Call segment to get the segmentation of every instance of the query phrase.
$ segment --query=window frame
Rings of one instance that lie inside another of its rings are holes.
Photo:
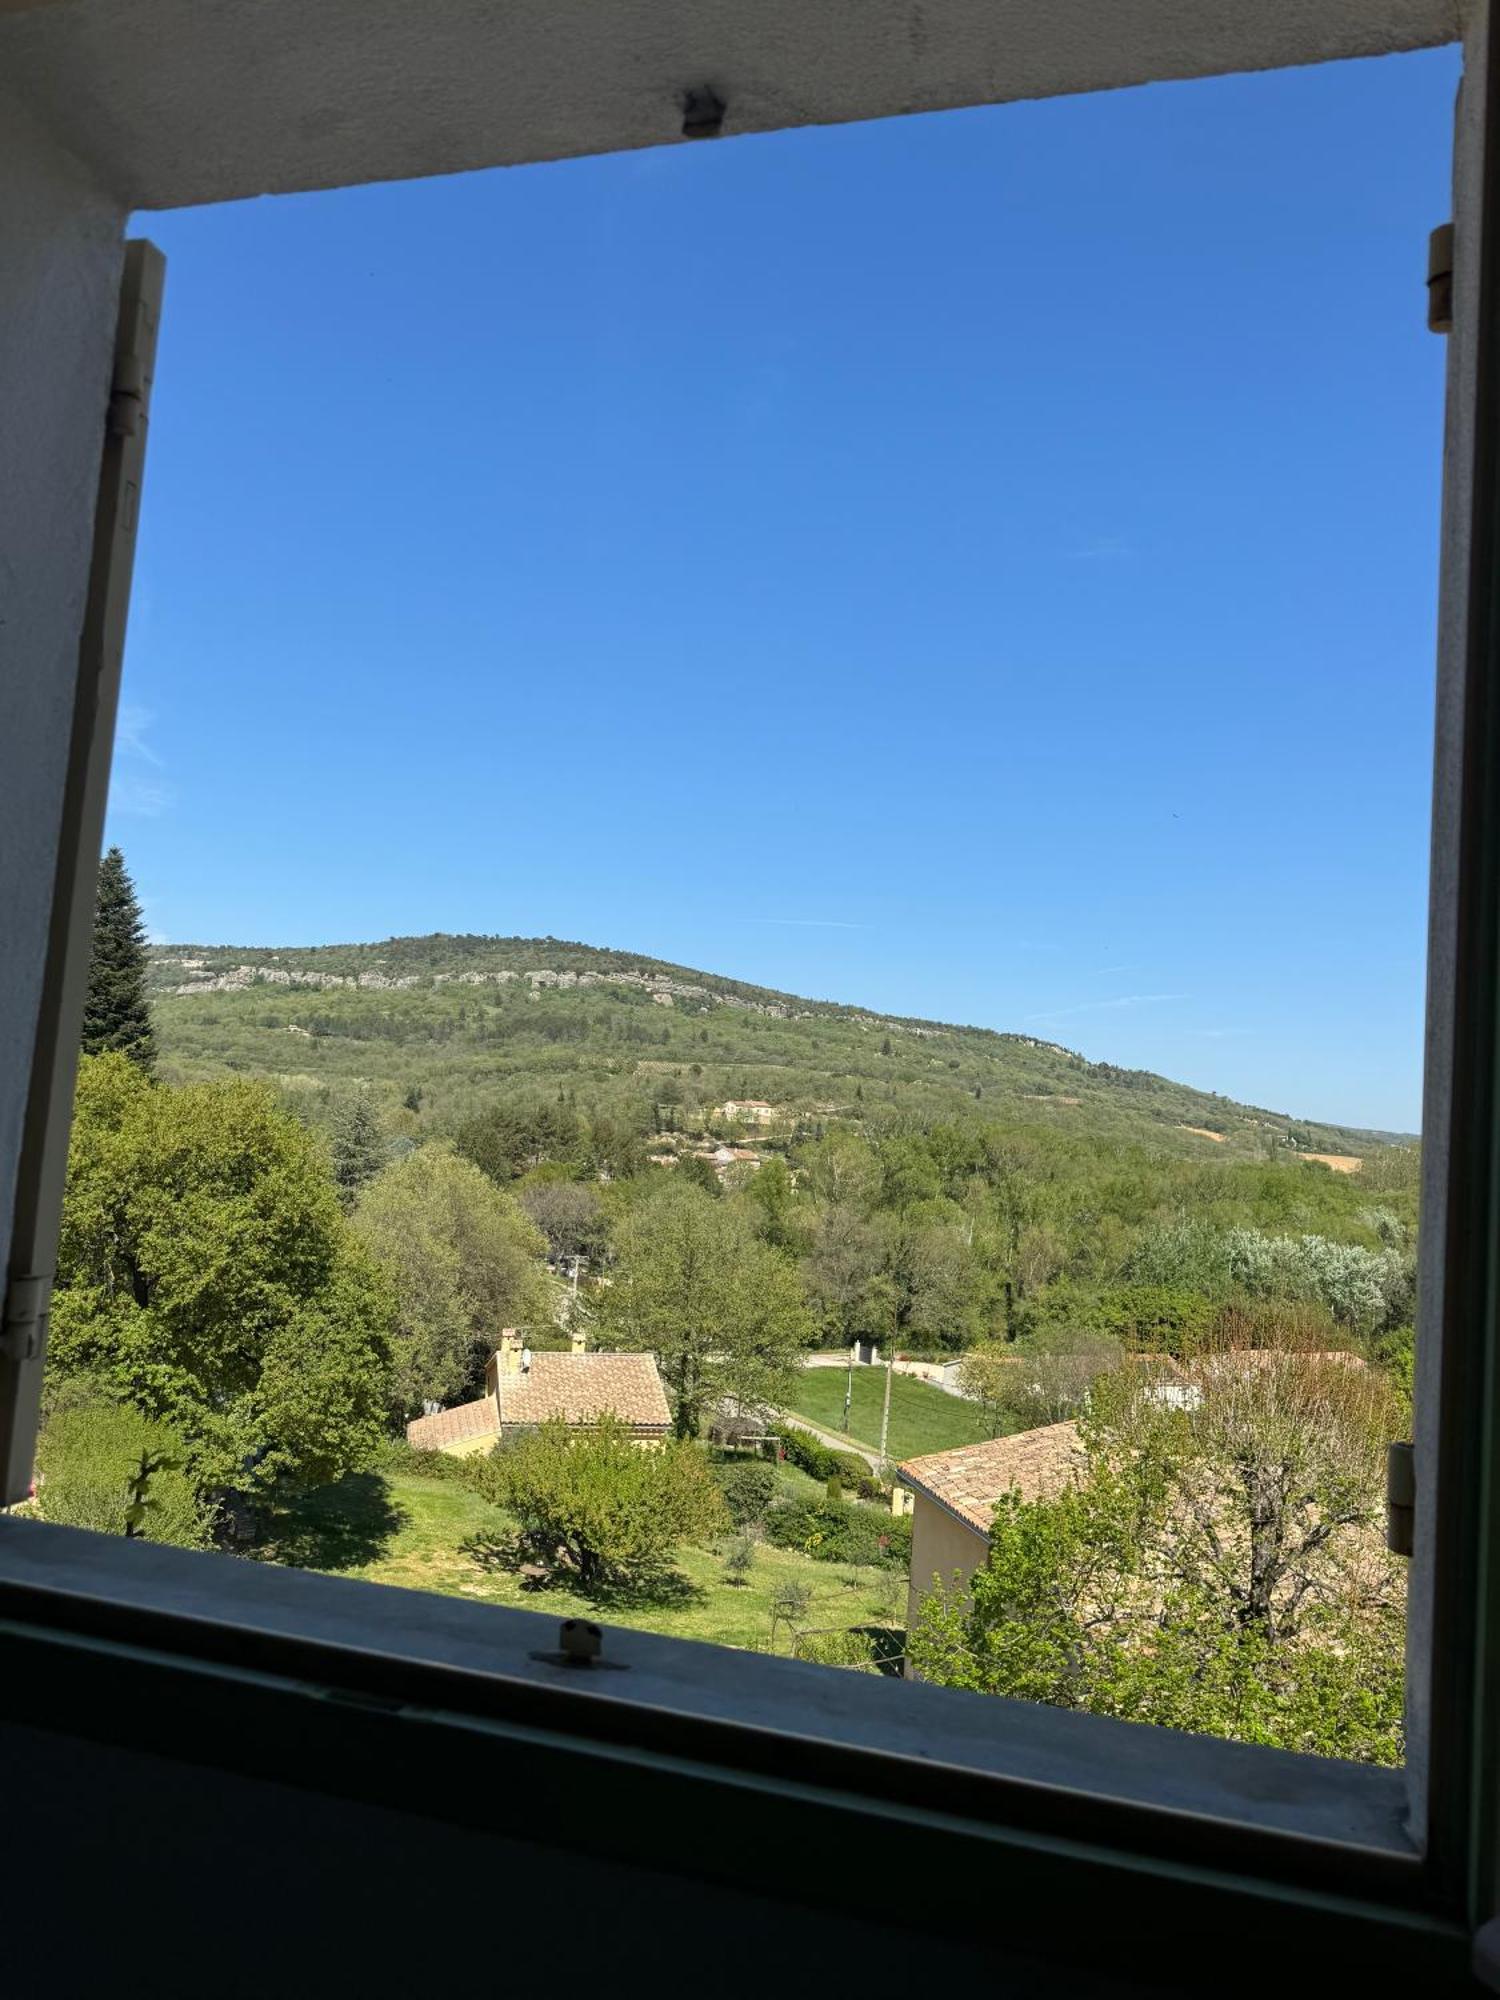
[[[750,1844],[763,1886],[786,1888],[789,1854],[804,1852],[810,1825],[859,1823],[880,1840],[895,1826],[932,1879],[1002,1847],[1011,1865],[1101,1883],[1112,1910],[1149,1884],[1207,1914],[1248,1895],[1328,1938],[1349,1932],[1449,1972],[1465,1934],[1500,1907],[1497,1783],[1500,1764],[1500,1579],[1495,1458],[1500,1425],[1497,1114],[1500,1102],[1500,603],[1500,92],[1495,45],[1473,37],[1466,89],[1481,90],[1479,168],[1466,214],[1460,186],[1457,292],[1472,301],[1472,340],[1455,340],[1445,487],[1461,554],[1466,613],[1453,873],[1440,875],[1453,938],[1451,983],[1439,971],[1429,997],[1428,1044],[1447,1038],[1439,1075],[1449,1122],[1426,1240],[1441,1242],[1441,1311],[1425,1335],[1417,1518],[1430,1550],[1430,1643],[1419,1634],[1411,1661],[1433,1720],[1408,1818],[1403,1777],[987,1698],[838,1677],[838,1701],[815,1699],[832,1671],[629,1632],[607,1635],[624,1671],[583,1674],[547,1665],[545,1618],[283,1570],[188,1554],[0,1521],[0,1655],[16,1666],[17,1720],[202,1761],[495,1826],[495,1804],[464,1804],[456,1745],[498,1777],[530,1759],[530,1811],[553,1792],[547,1760],[571,1760],[603,1798],[616,1780],[721,1802],[754,1796],[767,1840],[730,1843],[735,1881],[744,1886]],[[54,902],[54,935],[69,938],[66,971],[51,981],[39,1039],[76,1047],[81,1001],[75,859],[88,845],[89,785],[70,801]],[[553,1802],[545,1837],[614,1853],[621,1834]],[[73,734],[91,771],[108,765],[112,703],[87,724],[81,692]],[[896,1752],[875,1739],[900,1704],[923,1704],[925,1746]],[[443,1779],[426,1807],[414,1742],[442,1746]],[[712,1869],[691,1823],[674,1845],[673,1864],[695,1874]],[[1343,1801],[1359,1838],[1330,1838],[1326,1811]],[[112,1694],[106,1707],[87,1697],[107,1660]],[[150,1693],[139,1705],[118,1699],[114,1675]],[[300,1764],[277,1735],[294,1713]],[[1468,427],[1451,423],[1472,378]],[[1441,798],[1433,860],[1444,860]],[[699,1709],[669,1703],[696,1689]]]

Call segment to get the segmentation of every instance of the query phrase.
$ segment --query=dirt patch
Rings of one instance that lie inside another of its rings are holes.
[[[1226,1143],[1228,1135],[1205,1128],[1200,1128],[1187,1125],[1182,1125],[1178,1128],[1195,1136],[1199,1136],[1217,1143]]]
[[[1298,1155],[1303,1159],[1323,1164],[1336,1172],[1344,1174],[1353,1174],[1362,1170],[1363,1160],[1360,1156],[1350,1156],[1305,1152]]]

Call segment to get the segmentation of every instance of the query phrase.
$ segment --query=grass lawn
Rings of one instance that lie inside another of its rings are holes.
[[[981,1407],[909,1376],[892,1376],[888,1457],[896,1461],[989,1439],[992,1434],[990,1422]],[[786,1407],[833,1432],[842,1432],[844,1399],[848,1377],[845,1368],[803,1369]],[[855,1367],[849,1433],[852,1440],[878,1451],[886,1371],[882,1367]]]
[[[906,1578],[896,1570],[816,1562],[798,1553],[759,1544],[747,1583],[729,1584],[721,1558],[710,1550],[682,1546],[677,1553],[677,1589],[657,1601],[596,1603],[564,1588],[525,1591],[516,1577],[464,1551],[468,1538],[506,1530],[507,1516],[458,1483],[397,1474],[359,1474],[308,1496],[279,1525],[275,1540],[262,1553],[295,1566],[531,1610],[558,1617],[580,1614],[625,1626],[763,1652],[770,1645],[771,1597],[779,1582],[793,1576],[813,1592],[803,1628],[901,1627],[905,1617]],[[781,1626],[775,1651],[791,1652],[791,1635]]]

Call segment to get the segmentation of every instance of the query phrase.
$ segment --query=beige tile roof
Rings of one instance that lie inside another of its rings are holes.
[[[587,1424],[610,1410],[634,1429],[669,1429],[670,1413],[653,1355],[642,1353],[604,1353],[536,1352],[527,1374],[500,1376],[503,1424],[537,1424],[559,1415],[571,1424]]]
[[[1062,1421],[1007,1437],[911,1459],[897,1467],[901,1482],[930,1497],[982,1534],[988,1532],[997,1500],[1012,1489],[1025,1501],[1052,1498],[1078,1475],[1084,1460],[1076,1424]]]
[[[589,1424],[610,1410],[635,1431],[668,1431],[672,1419],[653,1355],[569,1352],[535,1352],[527,1373],[500,1376],[502,1415],[505,1426],[537,1424],[556,1416],[574,1425]],[[407,1423],[407,1440],[417,1449],[443,1450],[471,1438],[500,1434],[494,1402],[487,1396]]]
[[[415,1448],[425,1450],[442,1450],[453,1444],[486,1434],[499,1436],[494,1405],[488,1396],[410,1421],[406,1431],[408,1442]]]

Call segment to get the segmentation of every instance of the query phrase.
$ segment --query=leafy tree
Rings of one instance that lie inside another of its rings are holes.
[[[673,1176],[636,1204],[619,1227],[615,1276],[600,1305],[600,1334],[606,1346],[655,1352],[673,1408],[676,1433],[681,1438],[696,1437],[709,1410],[724,1397],[746,1403],[773,1402],[786,1392],[810,1327],[794,1265],[758,1238],[739,1204],[716,1201]]]
[[[762,1523],[776,1496],[776,1475],[773,1467],[763,1461],[746,1460],[719,1465],[714,1470],[732,1522],[738,1527]]]
[[[603,1254],[609,1234],[603,1205],[596,1187],[567,1178],[544,1177],[546,1170],[520,1187],[517,1194],[521,1206],[546,1240],[547,1249],[554,1259],[565,1262],[576,1256],[597,1259]]]
[[[386,1160],[386,1147],[376,1115],[366,1095],[361,1091],[339,1104],[330,1125],[330,1145],[334,1178],[345,1207],[353,1204],[364,1185],[380,1171]]]
[[[384,1283],[346,1228],[317,1143],[260,1085],[246,1082],[155,1088],[121,1055],[83,1059],[75,1108],[49,1352],[49,1366],[62,1376],[86,1374],[182,1438],[195,1485],[263,1493],[281,1479],[321,1484],[367,1463],[381,1441],[389,1399],[390,1302]]]
[[[1090,1335],[1119,1342],[1132,1350],[1190,1356],[1212,1336],[1218,1315],[1214,1302],[1200,1293],[1164,1284],[1126,1284],[1095,1290],[1063,1283],[1049,1289],[1032,1316],[1036,1339],[1047,1343],[1065,1335]]]
[[[187,1453],[182,1440],[164,1424],[153,1422],[130,1404],[118,1404],[82,1383],[79,1394],[55,1399],[55,1405],[37,1441],[37,1508],[43,1519],[115,1535],[128,1533],[132,1483],[143,1463],[153,1468],[147,1478],[143,1515],[136,1528],[144,1539],[190,1547],[205,1547],[210,1539],[211,1515],[184,1469]]]
[[[571,1571],[584,1592],[609,1587],[646,1588],[668,1570],[678,1544],[711,1542],[727,1524],[723,1503],[704,1455],[696,1445],[674,1440],[658,1448],[643,1448],[618,1418],[608,1414],[587,1430],[574,1430],[555,1418],[490,1457],[474,1475],[480,1492],[516,1516],[520,1530],[517,1552],[552,1569],[560,1565]]]
[[[894,1292],[885,1272],[886,1243],[879,1227],[848,1206],[835,1205],[824,1208],[818,1215],[803,1273],[807,1291],[826,1335],[847,1346],[858,1336],[884,1333],[894,1325]]]
[[[1289,1350],[1247,1355],[1222,1350],[1195,1367],[1194,1398],[1163,1398],[1137,1368],[1100,1383],[1084,1429],[1088,1468],[1082,1481],[1050,1502],[1001,1501],[992,1523],[989,1560],[964,1594],[937,1589],[926,1601],[911,1642],[912,1658],[925,1679],[1323,1754],[1394,1763],[1401,1755],[1403,1605],[1401,1571],[1380,1540],[1382,1448],[1394,1417],[1390,1390],[1374,1371]]]
[[[680,1183],[694,1187],[710,1198],[718,1200],[723,1192],[722,1185],[714,1168],[709,1161],[700,1154],[690,1152],[680,1157],[674,1174]]]
[[[548,1284],[540,1265],[545,1243],[517,1202],[503,1193],[471,1163],[437,1146],[427,1146],[392,1164],[367,1185],[352,1218],[353,1227],[387,1277],[396,1302],[392,1341],[394,1397],[404,1415],[418,1411],[426,1399],[448,1402],[479,1391],[485,1361],[502,1329],[550,1318]]]
[[[1120,1365],[1120,1349],[1112,1340],[1092,1334],[1060,1331],[1034,1342],[985,1344],[966,1352],[959,1365],[958,1380],[963,1392],[985,1408],[997,1433],[1006,1424],[1023,1430],[1076,1417],[1087,1407],[1092,1389],[1100,1377]]]
[[[87,1055],[120,1052],[148,1074],[155,1068],[156,1043],[146,991],[147,954],[144,923],[137,897],[120,849],[113,845],[100,861],[91,961],[84,1015],[82,1046]]]
[[[537,1097],[508,1101],[466,1122],[457,1133],[458,1150],[501,1186],[550,1161],[575,1161],[584,1139],[578,1117],[569,1107]]]
[[[752,1172],[744,1191],[758,1213],[758,1228],[767,1242],[784,1251],[794,1251],[802,1247],[802,1231],[798,1223],[796,1195],[791,1173],[785,1160],[777,1153]]]
[[[893,1295],[895,1336],[898,1342],[961,1349],[978,1336],[985,1325],[987,1301],[982,1273],[962,1227],[945,1221],[922,1222],[919,1210],[885,1218],[886,1273]]]

